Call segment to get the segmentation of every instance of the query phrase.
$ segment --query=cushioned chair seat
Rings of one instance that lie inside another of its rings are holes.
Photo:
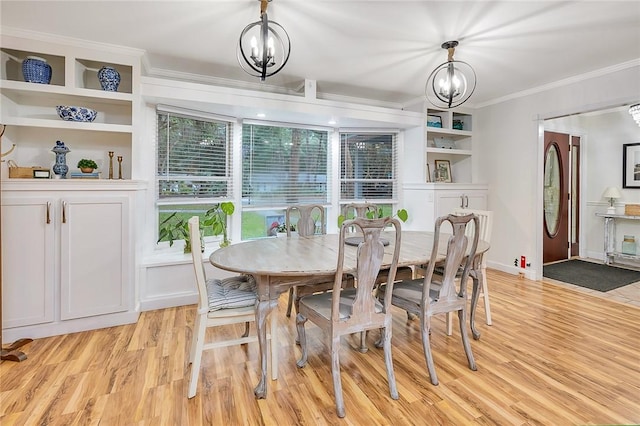
[[[333,296],[331,292],[327,292],[316,295],[312,298],[308,299],[307,305],[329,321],[331,318],[332,298]],[[339,307],[340,319],[348,319],[351,315],[353,302],[356,296],[356,288],[349,288],[341,291],[340,296],[340,302]],[[383,308],[382,304],[376,299],[375,308],[375,313],[381,313]]]
[[[243,276],[221,279],[207,279],[206,284],[209,312],[216,311],[222,309],[237,308],[254,306],[257,299],[255,291],[255,282],[252,276]]]

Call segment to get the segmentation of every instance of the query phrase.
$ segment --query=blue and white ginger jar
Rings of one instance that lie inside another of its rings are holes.
[[[118,87],[120,83],[121,79],[119,72],[113,67],[103,66],[98,72],[98,78],[100,82],[102,89],[106,91],[117,91]]]
[[[34,56],[28,56],[22,63],[23,78],[26,82],[30,82],[44,84],[49,84],[52,76],[52,67],[45,61],[47,60]]]

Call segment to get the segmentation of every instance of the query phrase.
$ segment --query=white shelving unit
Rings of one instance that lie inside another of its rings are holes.
[[[0,149],[2,153],[12,150],[3,160],[11,159],[21,166],[38,166],[51,169],[56,160],[51,149],[59,139],[71,150],[65,158],[70,172],[75,171],[77,162],[84,157],[96,161],[102,179],[9,179],[6,163],[2,163],[2,250],[4,267],[2,271],[2,341],[9,342],[21,337],[41,337],[135,322],[138,315],[135,297],[137,291],[136,272],[137,267],[135,214],[144,184],[132,179],[136,149],[136,122],[140,104],[139,83],[141,52],[108,46],[70,45],[3,34],[0,50],[0,123],[6,126]],[[21,63],[28,55],[44,58],[53,70],[50,84],[24,82]],[[56,105],[88,107],[98,111],[94,122],[76,122],[61,120],[56,111]],[[96,74],[102,66],[112,66],[120,72],[121,82],[117,92],[103,91]],[[113,181],[109,179],[109,151],[113,152]],[[122,180],[118,179],[118,156],[122,156]]]
[[[1,107],[0,122],[6,126],[0,149],[5,152],[15,144],[15,150],[7,159],[11,159],[21,166],[38,166],[50,168],[56,159],[51,151],[57,140],[63,141],[71,151],[67,156],[68,170],[73,171],[78,160],[82,158],[90,158],[96,161],[103,178],[108,178],[109,151],[114,151],[114,166],[117,170],[117,156],[122,156],[123,178],[130,179],[132,175],[132,160],[135,113],[138,96],[136,87],[140,66],[140,56],[125,54],[119,55],[94,49],[78,48],[9,36],[3,36],[3,43],[0,49],[0,97]],[[45,59],[52,69],[51,84],[24,82],[21,62],[29,56],[36,56]],[[87,107],[99,111],[94,122],[75,122],[62,120],[56,113],[56,105],[63,105]],[[122,78],[117,92],[103,91],[96,74],[102,66],[110,66],[117,69]],[[2,177],[7,178],[6,168],[2,169]]]
[[[426,108],[425,119],[426,130],[425,135],[425,166],[425,182],[434,182],[435,160],[448,160],[451,165],[451,171],[453,182],[458,183],[471,183],[472,179],[471,172],[472,115],[468,113],[430,108]],[[440,118],[442,127],[432,127],[427,125],[427,116],[436,116]],[[441,148],[436,146],[436,141],[439,137],[452,142],[455,148]],[[426,175],[429,170],[429,176]]]

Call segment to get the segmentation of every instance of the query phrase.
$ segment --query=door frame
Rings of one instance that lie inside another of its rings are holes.
[[[555,126],[550,121],[563,117],[558,115],[557,117],[541,118],[537,119],[538,138],[537,161],[537,183],[536,194],[537,198],[536,209],[536,227],[535,231],[536,239],[536,250],[537,254],[535,276],[535,280],[541,280],[543,276],[543,241],[542,232],[544,231],[543,194],[544,170],[544,135],[545,131],[569,134],[570,145],[572,140],[571,138],[575,136],[580,138],[579,179],[581,183],[578,189],[578,221],[580,228],[578,231],[578,237],[580,242],[579,249],[579,256],[584,258],[585,243],[585,232],[584,225],[585,221],[583,216],[586,209],[585,185],[587,172],[586,154],[588,141],[587,132],[583,129],[573,127]],[[572,224],[571,217],[571,210],[569,210],[569,219],[568,224],[570,237]],[[569,171],[570,177],[572,171],[570,163]]]

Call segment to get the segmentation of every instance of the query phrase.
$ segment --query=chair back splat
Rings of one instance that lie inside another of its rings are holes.
[[[386,286],[391,290],[394,284],[398,261],[401,238],[400,221],[388,217],[380,219],[357,218],[343,222],[340,232],[337,267],[332,292],[305,296],[300,299],[299,311],[296,321],[302,353],[297,365],[302,368],[307,362],[307,345],[304,325],[309,319],[330,335],[331,359],[332,373],[337,415],[344,418],[345,410],[340,375],[339,356],[340,336],[375,329],[381,329],[381,345],[384,349],[384,357],[391,398],[397,399],[398,395],[392,363],[391,346],[391,334],[392,318],[390,306],[391,291],[382,304],[376,297],[376,281],[385,257],[391,255],[391,259]],[[343,275],[345,270],[352,271],[355,266],[356,288],[343,288]],[[381,235],[388,225],[392,225],[394,233],[393,244],[385,248]],[[360,236],[362,240],[355,248],[347,236]],[[351,229],[356,229],[358,234],[346,234]]]

